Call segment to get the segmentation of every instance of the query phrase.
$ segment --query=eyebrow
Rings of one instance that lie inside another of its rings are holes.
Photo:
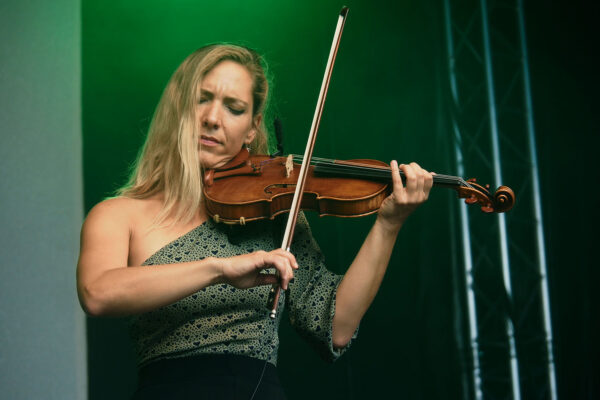
[[[236,103],[245,107],[247,107],[248,103],[238,98],[229,96],[224,97],[224,103],[229,104],[234,104]],[[207,96],[212,99],[213,97],[214,99],[214,93],[209,90],[200,88],[200,96]]]

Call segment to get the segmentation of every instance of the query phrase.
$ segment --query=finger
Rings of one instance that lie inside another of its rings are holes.
[[[290,260],[279,251],[276,250],[268,254],[267,260],[267,264],[270,264],[270,266],[275,267],[279,275],[280,284],[283,289],[287,290],[289,280],[291,280],[294,276]]]
[[[417,183],[415,191],[420,195],[423,191],[425,176],[425,171],[421,168],[419,164],[415,162],[411,162],[411,166],[415,172],[416,179]]]
[[[285,272],[283,273],[280,272],[279,277],[279,283],[281,287],[285,290],[289,289],[289,283],[293,278],[293,272],[291,268],[292,267],[289,267],[284,269]]]
[[[433,172],[429,172],[425,171],[426,173],[425,178],[425,182],[423,190],[425,194],[425,198],[427,199],[431,189],[433,185],[433,176],[436,174]]]
[[[284,249],[279,249],[273,251],[276,252],[276,253],[288,259],[289,262],[293,269],[298,269],[299,266],[295,257],[292,253]]]
[[[417,179],[416,174],[413,167],[410,165],[402,164],[401,168],[404,173],[406,177],[406,189],[408,193],[414,193],[417,187],[418,182]]]
[[[392,160],[390,164],[392,175],[393,188],[394,192],[397,189],[402,190],[404,189],[402,181],[400,174],[400,171],[398,163],[396,160]]]

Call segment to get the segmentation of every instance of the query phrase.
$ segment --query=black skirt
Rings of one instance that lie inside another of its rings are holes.
[[[132,398],[134,400],[157,400],[161,399],[176,400],[190,399],[215,400],[227,399],[262,400],[271,399],[284,400],[285,396],[277,375],[276,367],[270,363],[250,357],[235,355],[201,355],[197,356],[155,361],[139,369],[138,387]]]

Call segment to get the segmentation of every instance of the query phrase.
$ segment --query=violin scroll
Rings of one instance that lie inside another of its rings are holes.
[[[471,178],[465,182],[461,187],[457,188],[458,196],[460,198],[464,198],[466,204],[480,204],[482,212],[490,213],[494,212],[499,213],[509,211],[513,206],[515,202],[515,196],[513,190],[506,186],[500,186],[492,196],[489,190],[489,185],[485,185],[485,187],[477,183],[475,178]]]

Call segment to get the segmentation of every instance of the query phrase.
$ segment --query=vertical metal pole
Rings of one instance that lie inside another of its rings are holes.
[[[552,400],[557,400],[557,392],[553,352],[553,340],[548,287],[545,251],[540,192],[539,179],[533,116],[528,60],[526,42],[526,36],[522,0],[517,0],[517,10],[520,38],[523,75],[525,113],[529,143],[529,149],[531,164],[531,177],[533,188],[533,203],[535,219],[537,242],[538,260],[540,279],[544,324],[546,339],[546,347],[548,359],[548,379],[550,388],[550,395]]]
[[[473,387],[475,399],[480,400],[483,398],[482,390],[481,386],[482,382],[479,355],[478,328],[477,324],[475,296],[473,286],[472,256],[469,225],[467,210],[465,204],[461,203],[460,210],[461,228],[463,248],[466,289],[469,329],[470,335],[470,344],[472,352],[473,368],[472,372],[473,378]],[[458,92],[455,73],[455,62],[449,0],[444,0],[445,19],[447,48],[448,54],[450,82],[454,105],[458,105]],[[454,148],[457,166],[457,172],[458,176],[464,176],[464,170],[463,157],[461,148],[462,142],[460,130],[456,122],[453,117]]]
[[[470,336],[470,343],[472,351],[473,365],[473,380],[475,399],[479,400],[483,399],[481,372],[479,356],[479,338],[476,311],[475,295],[473,286],[474,284],[473,267],[471,247],[469,223],[466,204],[461,202],[460,209],[461,227],[463,246],[465,276]],[[457,159],[457,172],[459,176],[464,176],[464,169],[461,149],[460,148],[459,140],[455,141],[455,152]],[[460,131],[453,121],[455,136],[460,140]]]
[[[495,179],[495,183],[496,187],[500,186],[502,181],[501,172],[500,156],[494,86],[488,22],[487,0],[480,0],[482,17],[482,23],[484,54],[488,99],[491,138]],[[497,214],[499,226],[499,234],[503,277],[506,293],[512,304],[512,295],[508,249],[505,217],[503,213]],[[513,396],[514,400],[520,400],[520,390],[518,366],[513,324],[508,314],[506,317],[506,328],[510,352],[510,361],[512,382]]]

